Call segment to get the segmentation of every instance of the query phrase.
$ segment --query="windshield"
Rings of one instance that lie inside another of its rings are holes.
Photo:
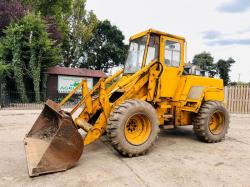
[[[141,69],[145,49],[147,40],[147,36],[142,36],[144,37],[141,37],[132,41],[131,41],[130,45],[127,59],[125,63],[125,68],[124,73],[134,73]]]

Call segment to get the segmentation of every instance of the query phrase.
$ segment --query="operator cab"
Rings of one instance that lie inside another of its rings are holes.
[[[185,39],[181,37],[173,35],[163,32],[151,29],[130,37],[130,42],[128,55],[125,63],[124,74],[132,74],[137,72],[144,67],[148,65],[152,62],[157,62],[161,63],[163,68],[161,78],[160,76],[161,92],[161,96],[166,97],[173,98],[179,81],[184,69],[184,51]],[[173,85],[173,79],[176,82]],[[168,90],[164,89],[168,87]]]
[[[125,68],[124,73],[129,74],[139,71],[142,67],[147,66],[150,62],[155,61],[159,61],[163,60],[160,57],[162,47],[164,47],[162,56],[164,61],[164,65],[171,67],[179,67],[181,64],[181,60],[185,60],[181,58],[182,50],[182,45],[185,41],[185,39],[181,37],[176,36],[165,33],[151,29],[146,31],[138,34],[130,38],[130,42],[128,54],[127,58],[125,62]],[[167,37],[169,38],[167,40],[163,39]],[[161,41],[165,41],[161,45]],[[183,40],[181,42],[177,40]]]

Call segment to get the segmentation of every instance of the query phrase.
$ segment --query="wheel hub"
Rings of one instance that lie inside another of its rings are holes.
[[[125,128],[125,136],[128,142],[134,145],[140,145],[146,142],[151,132],[151,123],[147,116],[142,114],[136,114],[131,117],[130,117],[126,123]]]
[[[224,117],[222,113],[218,111],[216,112],[211,116],[209,124],[209,129],[211,133],[215,135],[219,134],[223,131],[225,123]]]
[[[137,127],[137,121],[135,119],[131,119],[128,123],[126,127],[127,127],[128,131],[131,133],[135,131]]]

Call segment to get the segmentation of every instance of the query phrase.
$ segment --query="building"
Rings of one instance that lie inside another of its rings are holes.
[[[195,75],[208,77],[208,75],[209,77],[208,72],[205,72],[207,71],[201,69],[199,66],[191,64],[192,63],[186,63],[184,69],[184,73],[186,74],[190,74]]]
[[[77,85],[83,79],[87,80],[88,88],[92,89],[95,84],[97,83],[100,78],[102,78],[106,77],[106,75],[103,71],[95,70],[91,70],[83,68],[77,68],[57,67],[51,67],[53,68],[49,68],[47,72],[48,76],[47,85],[47,96],[51,99],[62,96],[68,93],[74,89]],[[80,94],[80,90],[78,93]]]

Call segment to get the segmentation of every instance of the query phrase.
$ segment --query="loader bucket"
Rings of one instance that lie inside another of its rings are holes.
[[[24,140],[27,161],[29,176],[37,176],[41,174],[49,173],[66,170],[74,166],[79,159],[82,153],[83,149],[83,141],[82,137],[79,133],[76,126],[75,126],[71,116],[60,110],[58,104],[51,101],[49,99],[45,105],[44,109],[29,132],[26,136]]]

